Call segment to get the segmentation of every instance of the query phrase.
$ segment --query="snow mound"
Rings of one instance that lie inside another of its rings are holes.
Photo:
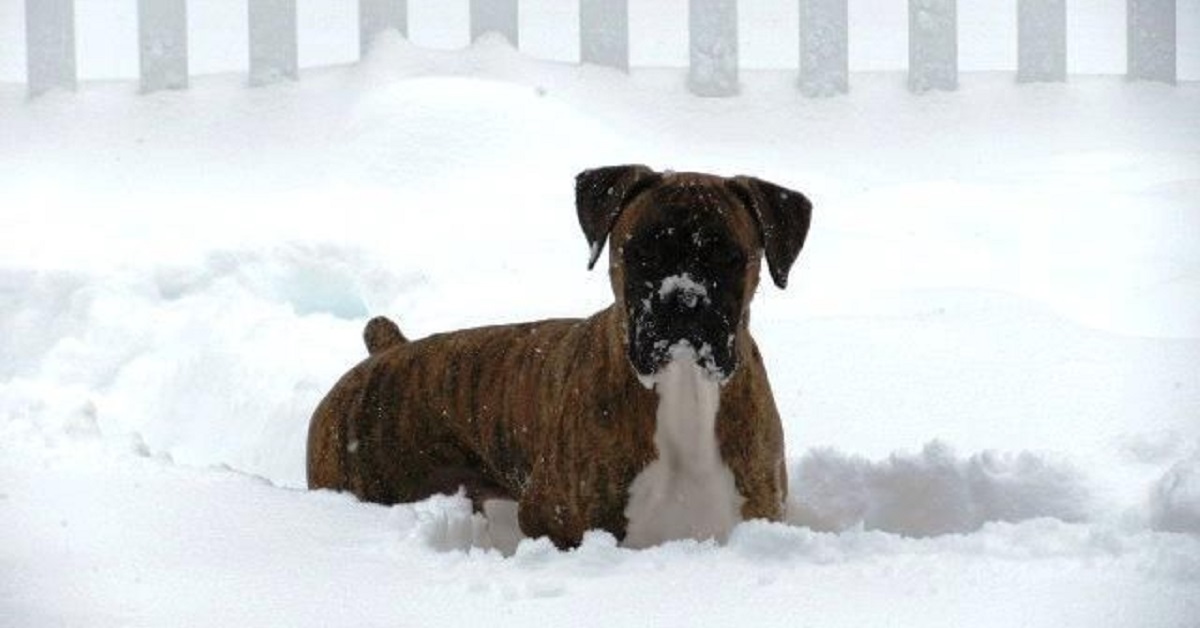
[[[737,552],[782,557],[800,554],[826,561],[826,540],[838,537],[825,534],[855,533],[858,539],[927,538],[968,534],[1005,525],[1042,521],[1041,528],[1067,529],[1070,524],[1093,521],[1094,510],[1081,473],[1068,464],[1029,452],[1012,453],[984,452],[960,458],[948,445],[934,441],[918,454],[897,453],[878,463],[830,450],[814,450],[792,462],[791,491],[786,525],[759,521],[742,524],[727,544]],[[470,501],[461,495],[435,497],[424,502],[394,507],[393,518],[404,536],[419,540],[436,551],[499,550],[508,557],[526,540],[520,532],[513,502],[490,502],[487,514],[473,513]],[[1194,531],[1198,506],[1195,467],[1174,472],[1162,501],[1162,531]]]
[[[1200,452],[1173,466],[1156,485],[1151,497],[1152,524],[1155,529],[1167,531],[1188,533],[1200,535]]]
[[[193,264],[168,264],[96,274],[80,271],[0,272],[0,291],[9,297],[0,302],[0,327],[14,332],[0,336],[0,372],[13,380],[0,388],[0,417],[25,417],[51,432],[89,417],[104,435],[137,434],[153,449],[194,465],[227,464],[287,486],[303,486],[306,420],[332,380],[365,355],[359,338],[366,313],[383,309],[420,278],[395,275],[357,250],[293,244],[264,250],[220,250]]]
[[[517,53],[502,37],[490,33],[461,54],[420,49],[389,32],[375,42],[365,63],[354,71],[366,82],[389,81],[385,87],[365,91],[352,102],[339,133],[339,143],[346,148],[342,161],[350,166],[344,176],[363,177],[385,184],[422,184],[434,186],[510,178],[514,173],[542,168],[538,176],[546,176],[545,166],[551,164],[569,182],[576,165],[615,155],[623,142],[599,121],[567,103],[529,72],[529,61]],[[482,66],[501,76],[522,76],[527,84],[478,78]]]
[[[789,522],[823,531],[842,531],[858,527],[920,537],[976,531],[989,522],[1015,522],[1047,516],[1070,522],[1084,521],[1088,518],[1090,497],[1081,473],[1067,463],[1054,461],[1029,452],[1009,454],[988,451],[960,459],[948,445],[934,440],[917,455],[897,453],[878,463],[828,449],[811,451],[792,466]]]
[[[1158,535],[1148,531],[1131,533],[1103,524],[1074,523],[1047,516],[1015,522],[995,521],[985,523],[969,534],[949,534],[923,537],[857,526],[835,532],[816,530],[806,526],[757,520],[738,524],[726,542],[685,540],[673,541],[641,550],[621,547],[611,534],[597,530],[586,533],[579,548],[560,551],[546,538],[509,537],[515,524],[515,511],[505,512],[495,520],[472,511],[471,502],[463,494],[435,497],[419,502],[387,508],[387,525],[396,553],[410,551],[459,554],[471,562],[484,563],[500,560],[516,572],[559,573],[562,577],[628,574],[645,565],[666,565],[678,560],[721,563],[734,559],[761,566],[836,565],[867,563],[888,557],[917,556],[989,557],[1014,561],[1067,560],[1112,561],[1135,557],[1141,570],[1171,579],[1200,582],[1200,548],[1195,539]]]
[[[455,77],[418,78],[362,97],[351,113],[344,134],[350,151],[345,158],[361,176],[364,170],[382,182],[429,180],[436,185],[446,174],[458,180],[481,176],[475,169],[479,161],[520,170],[545,161],[548,153],[574,150],[604,141],[597,132],[565,146],[560,139],[566,135],[578,135],[590,127],[590,123],[536,89],[508,84]]]
[[[757,520],[736,525],[727,542],[685,540],[669,542],[638,551],[620,546],[613,536],[601,530],[586,533],[579,548],[561,551],[545,538],[512,537],[508,526],[515,526],[515,510],[495,521],[471,511],[470,501],[461,495],[435,497],[421,502],[390,507],[387,519],[396,539],[393,552],[428,552],[457,554],[469,563],[488,565],[497,581],[475,581],[468,585],[475,593],[499,588],[504,597],[557,597],[575,586],[566,583],[582,578],[625,577],[648,570],[690,570],[686,567],[726,569],[735,564],[753,565],[763,583],[773,582],[781,568],[787,572],[803,565],[834,566],[867,565],[894,558],[940,563],[973,562],[985,557],[1033,567],[1037,562],[1056,563],[1081,561],[1093,568],[1102,563],[1122,570],[1134,564],[1139,572],[1175,583],[1200,583],[1200,545],[1195,537],[1163,535],[1148,531],[1131,532],[1104,524],[1067,522],[1053,517],[1036,517],[1018,522],[992,521],[967,534],[949,534],[919,538],[909,534],[855,527],[834,533],[791,524]]]

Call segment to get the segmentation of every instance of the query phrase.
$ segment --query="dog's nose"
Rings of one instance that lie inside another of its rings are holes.
[[[681,312],[695,309],[701,302],[701,297],[695,293],[679,292],[667,296],[662,299],[667,311],[676,312]]]
[[[704,284],[694,279],[687,273],[668,277],[663,280],[658,292],[659,299],[672,311],[686,311],[710,302],[707,289]]]

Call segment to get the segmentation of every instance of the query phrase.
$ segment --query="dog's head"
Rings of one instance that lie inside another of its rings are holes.
[[[761,258],[765,254],[772,279],[778,287],[785,288],[789,272],[804,243],[811,221],[811,203],[803,194],[751,177],[728,178],[696,173],[659,173],[639,164],[599,168],[579,173],[576,182],[577,214],[591,250],[589,269],[595,265],[606,242],[610,239],[610,275],[617,305],[623,312],[629,361],[639,376],[652,377],[683,349],[690,349],[700,365],[719,382],[727,381],[739,366],[739,342],[747,324],[749,303],[758,285]]]

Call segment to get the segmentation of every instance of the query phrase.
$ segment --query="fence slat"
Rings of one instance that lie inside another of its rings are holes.
[[[828,96],[848,92],[848,13],[847,0],[800,0],[800,89],[806,96]]]
[[[296,0],[249,0],[249,42],[250,62],[249,83],[256,86],[273,83],[285,79],[298,79]]]
[[[1129,79],[1159,81],[1175,84],[1177,80],[1176,21],[1176,0],[1127,0],[1127,75]]]
[[[581,62],[613,67],[627,71],[629,66],[628,0],[580,0],[580,52]]]
[[[471,42],[475,41],[488,32],[495,32],[501,34],[515,47],[519,47],[518,16],[518,0],[470,0]]]
[[[186,0],[138,0],[139,56],[141,91],[145,93],[167,89],[185,89],[189,82],[188,70],[187,23]]]
[[[955,0],[909,0],[909,59],[908,80],[909,88],[915,92],[924,92],[932,89],[953,90],[957,88],[957,25]]]
[[[738,93],[738,52],[737,7],[736,0],[690,0],[689,7],[690,64],[688,82],[689,89],[695,94],[703,96],[730,96]]]
[[[26,27],[27,85],[29,97],[34,97],[56,88],[74,90],[77,84],[74,33],[74,0],[25,0]]]
[[[359,0],[359,32],[360,56],[366,56],[375,37],[386,30],[393,29],[399,32],[402,36],[407,36],[407,0]]]
[[[1018,0],[1018,65],[1017,82],[1061,82],[1066,80],[1066,0]]]

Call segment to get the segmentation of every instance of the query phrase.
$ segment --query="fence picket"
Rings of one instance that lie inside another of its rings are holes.
[[[688,84],[692,93],[703,96],[730,96],[738,93],[738,52],[737,7],[736,0],[689,0],[689,39],[690,61]]]
[[[627,71],[629,66],[628,0],[580,0],[580,54],[581,62],[608,66]]]
[[[143,94],[166,89],[186,89],[189,81],[188,70],[187,22],[186,0],[138,0],[140,86]]]
[[[285,79],[298,79],[296,0],[249,0],[249,42],[250,60],[249,83],[256,86],[273,83]]]
[[[1066,0],[1018,0],[1018,62],[1017,81],[1022,82],[1061,82],[1066,80]]]
[[[29,96],[34,97],[56,88],[74,90],[77,82],[76,73],[74,22],[74,0],[25,0],[27,61],[27,87]]]
[[[690,91],[701,96],[732,96],[739,92],[737,0],[688,0],[689,62],[687,84]],[[795,0],[799,2],[799,88],[806,96],[825,96],[849,91],[848,0]],[[76,89],[75,0],[25,0],[27,87],[31,99],[51,89]],[[908,87],[915,92],[958,89],[957,0],[908,0],[909,33]],[[137,0],[140,78],[142,92],[187,88],[189,81],[187,0]],[[1127,78],[1177,83],[1177,0],[1126,0]],[[1017,0],[1017,82],[1067,80],[1067,0]],[[249,22],[249,84],[260,85],[298,77],[297,0],[247,0]],[[630,61],[629,0],[579,0],[580,61],[628,70]],[[408,35],[408,0],[358,0],[360,54],[365,54],[379,33],[390,28]],[[519,0],[469,0],[471,40],[495,31],[519,46]]]
[[[1129,79],[1158,81],[1175,84],[1177,79],[1176,23],[1176,0],[1127,0],[1127,75]]]
[[[402,36],[407,36],[407,0],[359,0],[359,33],[360,57],[365,56],[376,36],[385,31],[390,29],[398,31]]]
[[[471,42],[476,41],[487,32],[495,32],[501,34],[515,47],[519,47],[518,12],[518,0],[470,0]]]
[[[848,11],[847,0],[800,0],[800,89],[806,96],[827,96],[848,92]]]
[[[953,90],[957,88],[957,29],[956,0],[909,0],[909,88],[915,92],[923,92],[934,89],[941,90]]]

